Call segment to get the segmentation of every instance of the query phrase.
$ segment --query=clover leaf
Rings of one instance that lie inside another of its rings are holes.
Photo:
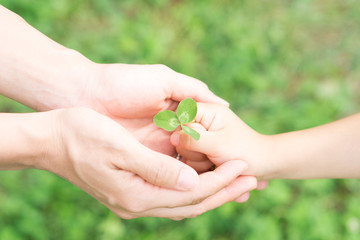
[[[164,129],[165,130],[169,131],[173,131],[180,125],[176,114],[172,111],[168,110],[166,110],[159,112],[154,118],[154,123],[159,127]]]
[[[200,134],[196,131],[188,127],[183,125],[191,122],[195,119],[197,112],[197,105],[194,100],[190,98],[186,98],[179,103],[176,113],[172,111],[168,110],[162,111],[155,115],[154,119],[154,123],[159,127],[167,131],[173,131],[180,125],[183,131],[187,134],[192,137],[196,140],[200,140]]]
[[[176,113],[181,124],[186,124],[191,122],[195,119],[197,112],[197,106],[196,102],[192,99],[190,98],[186,98],[180,102],[177,108]]]

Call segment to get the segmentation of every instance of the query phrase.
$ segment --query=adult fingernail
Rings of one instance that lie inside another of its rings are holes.
[[[177,184],[177,188],[180,190],[189,190],[193,189],[198,185],[199,177],[197,173],[193,169],[186,167],[182,169],[179,176]]]
[[[250,195],[249,193],[246,193],[242,195],[234,200],[236,202],[241,203],[245,202],[249,199]]]
[[[179,144],[180,139],[180,135],[176,133],[172,135],[170,139],[171,143],[175,146],[178,146]]]
[[[254,177],[253,177],[249,179],[249,191],[257,188],[258,183],[256,178]]]

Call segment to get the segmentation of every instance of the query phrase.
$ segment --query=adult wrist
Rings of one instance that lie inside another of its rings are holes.
[[[91,61],[75,50],[64,48],[55,50],[54,55],[57,55],[57,63],[52,63],[53,69],[56,64],[56,70],[51,70],[49,71],[44,68],[45,74],[39,77],[40,86],[40,90],[34,102],[35,104],[34,109],[42,111],[79,106],[89,107],[90,89],[93,84],[93,82],[97,75],[97,64]]]
[[[57,149],[59,145],[57,141],[58,130],[57,123],[57,117],[62,110],[58,110],[54,111],[51,111],[31,114],[28,120],[28,127],[24,128],[24,135],[27,140],[28,144],[33,146],[32,158],[26,164],[28,168],[32,168],[44,170],[49,170],[49,166],[53,165],[54,156],[59,155],[59,149]]]
[[[44,113],[11,114],[1,114],[0,120],[1,122],[1,130],[3,138],[0,138],[0,169],[5,170],[15,170],[29,168],[36,168],[43,169],[44,163],[48,162],[51,151],[52,153],[53,134],[54,130],[52,126],[53,124],[53,114],[49,112]]]
[[[93,77],[94,67],[96,64],[92,62],[78,52],[67,48],[50,39],[26,23],[21,17],[10,11],[0,5],[0,21],[5,23],[0,25],[0,30],[3,37],[0,38],[0,64],[3,70],[0,73],[0,93],[34,109],[42,111],[73,106],[86,105],[86,89],[88,82]]]

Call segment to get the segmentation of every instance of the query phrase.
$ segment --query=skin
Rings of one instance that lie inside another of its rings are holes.
[[[4,37],[0,38],[0,93],[36,110],[48,112],[29,114],[1,114],[0,119],[2,136],[0,140],[0,170],[14,170],[26,168],[36,168],[52,172],[66,179],[91,195],[122,218],[132,218],[146,216],[163,217],[178,219],[195,216],[242,196],[241,202],[247,200],[246,193],[255,188],[257,183],[253,176],[239,177],[246,167],[240,160],[224,164],[214,171],[208,172],[198,175],[195,170],[183,163],[174,159],[175,147],[170,144],[170,133],[157,128],[152,121],[152,117],[159,111],[166,109],[175,109],[179,101],[188,97],[200,102],[218,103],[228,107],[228,103],[216,96],[200,81],[176,72],[163,65],[96,64],[76,51],[66,48],[53,41],[29,25],[20,17],[0,5],[0,31]]]
[[[249,168],[243,173],[253,175],[261,179],[301,179],[324,178],[360,178],[360,150],[358,146],[360,141],[360,114],[356,114],[347,118],[328,124],[304,130],[268,136],[257,133],[239,118],[229,109],[217,104],[198,103],[198,113],[195,119],[196,123],[190,125],[201,134],[200,141],[195,141],[180,130],[172,134],[171,141],[184,156],[193,161],[192,166],[196,168],[206,168],[209,160],[218,166],[228,161],[237,160],[245,161]]]
[[[34,168],[52,172],[62,177],[85,191],[107,207],[119,216],[126,219],[148,216],[170,218],[178,220],[188,217],[194,217],[235,199],[240,195],[255,188],[257,183],[256,178],[240,176],[246,168],[246,164],[240,161],[230,161],[215,170],[200,175],[198,184],[190,191],[179,191],[150,184],[169,185],[177,182],[178,172],[172,172],[180,166],[194,172],[194,170],[173,158],[144,147],[122,127],[114,121],[107,117],[87,108],[70,108],[39,113],[21,114],[0,114],[0,130],[2,134],[0,141],[0,170],[17,170],[27,168]],[[169,182],[160,182],[159,175],[164,175]],[[148,164],[142,164],[145,157]],[[126,141],[126,146],[121,142]]]
[[[155,150],[168,154],[175,154],[174,148],[169,144],[169,134],[160,130],[152,124],[152,117],[158,112],[165,109],[174,109],[182,99],[189,97],[199,102],[206,102],[219,103],[228,106],[227,102],[213,94],[204,83],[198,80],[176,72],[163,65],[100,64],[94,63],[76,51],[65,47],[53,41],[29,25],[20,17],[0,5],[0,31],[5,38],[0,38],[0,66],[4,66],[0,72],[0,93],[26,105],[38,111],[43,111],[71,107],[88,107],[108,116],[117,121],[134,134],[141,143]]]

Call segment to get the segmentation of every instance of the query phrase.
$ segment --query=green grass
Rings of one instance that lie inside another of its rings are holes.
[[[64,45],[78,50],[96,62],[150,63],[163,63],[180,72],[203,80],[217,94],[229,101],[233,110],[251,126],[262,133],[270,134],[306,128],[326,123],[357,112],[360,104],[360,27],[360,2],[353,0],[288,1],[284,0],[261,1],[171,0],[142,1],[138,0],[112,0],[60,0],[56,1],[4,0],[2,4],[25,18],[28,22],[47,35]],[[132,220],[121,220],[96,201],[69,183],[49,173],[32,170],[0,173],[0,239],[12,240],[19,239],[172,239],[219,239],[253,239],[326,240],[358,239],[360,235],[360,188],[358,180],[335,180],[273,181],[265,191],[252,193],[251,199],[245,204],[231,203],[196,218],[179,222],[163,219],[148,218]],[[0,110],[4,112],[26,112],[31,110],[6,98],[0,98]]]

